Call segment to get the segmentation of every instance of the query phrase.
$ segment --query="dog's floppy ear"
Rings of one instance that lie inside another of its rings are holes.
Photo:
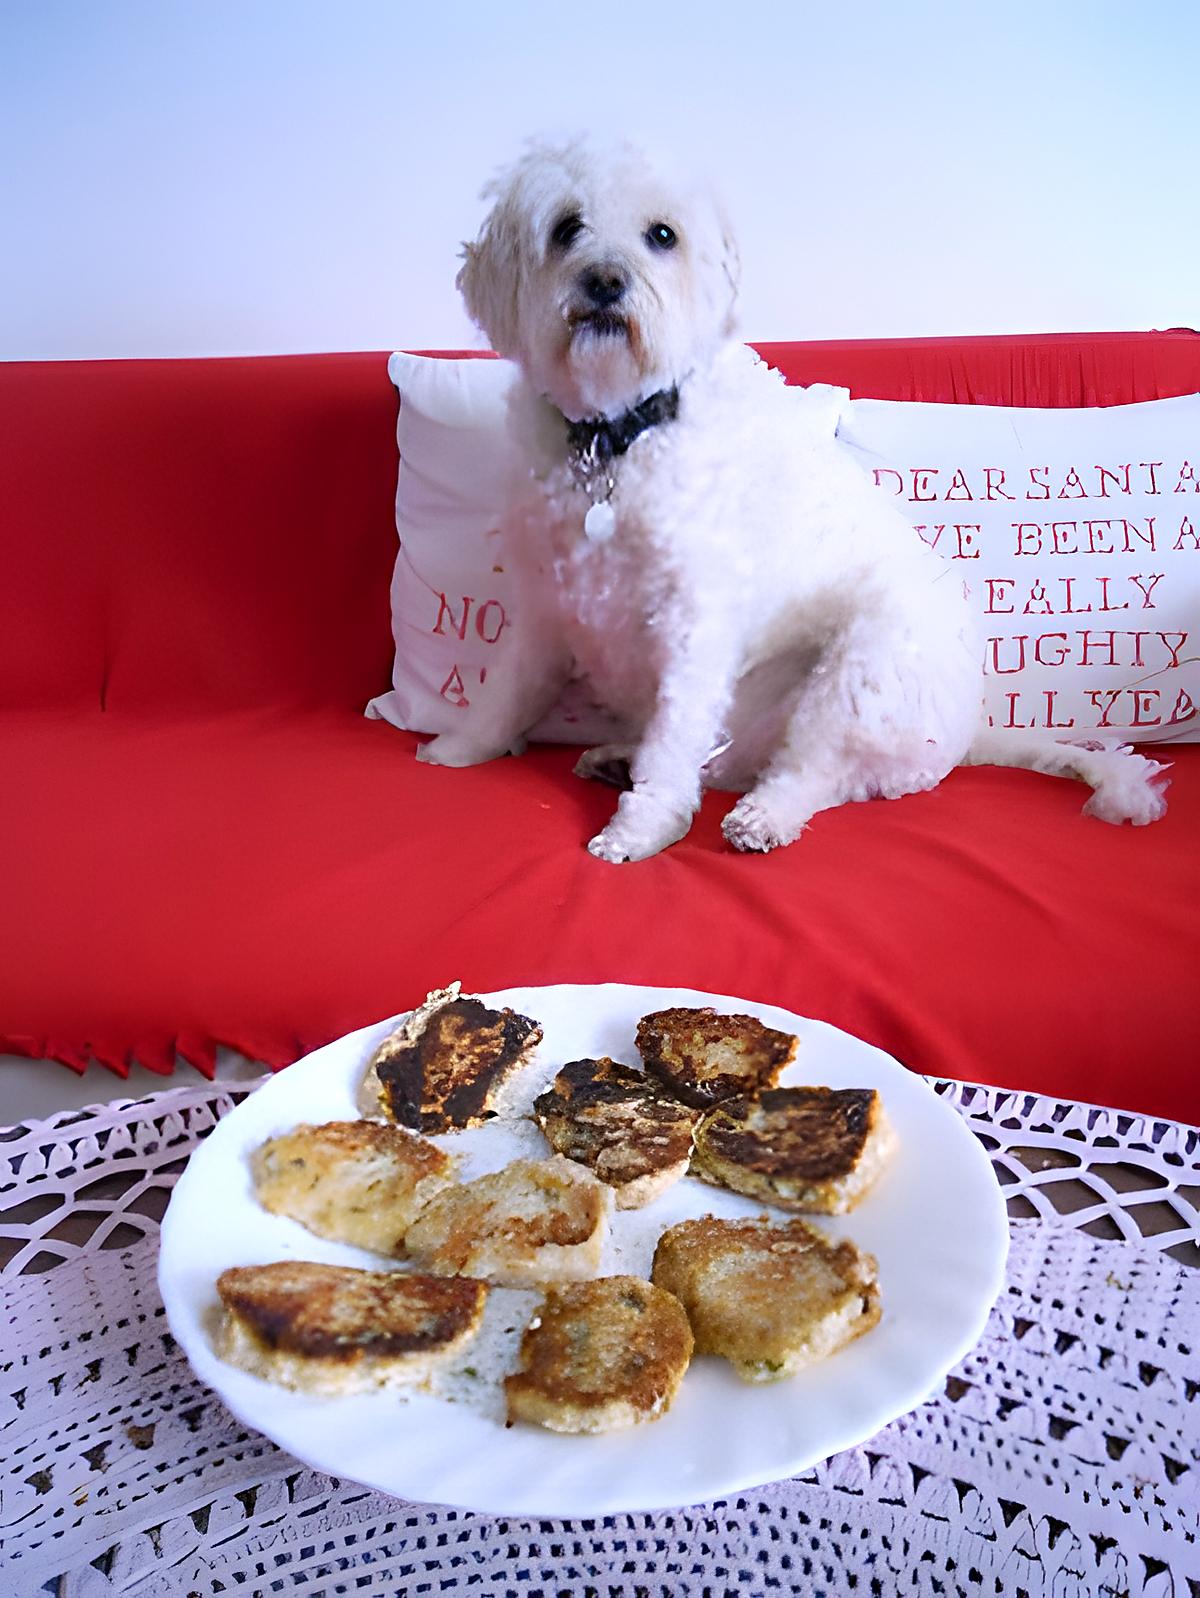
[[[522,243],[520,214],[512,184],[503,184],[488,191],[499,196],[476,241],[463,246],[463,265],[455,279],[469,315],[488,337],[494,349],[501,355],[513,355],[517,336],[519,295],[522,265]]]

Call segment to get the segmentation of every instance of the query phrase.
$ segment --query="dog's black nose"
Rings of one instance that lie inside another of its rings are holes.
[[[590,268],[580,276],[580,286],[591,302],[599,309],[604,309],[620,301],[626,290],[627,284],[623,274],[612,268]]]

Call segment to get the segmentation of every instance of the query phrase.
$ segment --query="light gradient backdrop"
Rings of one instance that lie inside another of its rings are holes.
[[[714,173],[739,225],[744,257],[743,334],[758,339],[1092,330],[1200,323],[1200,2],[1082,3],[763,3],[759,0],[507,0],[0,0],[0,358],[169,355],[477,345],[452,288],[459,241],[476,230],[481,182],[533,132],[624,131],[690,152]]]

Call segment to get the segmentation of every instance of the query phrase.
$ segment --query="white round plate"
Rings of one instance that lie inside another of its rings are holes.
[[[898,1136],[899,1148],[879,1182],[850,1216],[816,1221],[834,1236],[848,1236],[877,1257],[884,1316],[875,1328],[823,1363],[777,1383],[747,1385],[718,1357],[696,1357],[670,1411],[660,1420],[601,1436],[564,1436],[524,1423],[504,1428],[502,1394],[469,1348],[439,1395],[416,1390],[331,1399],[290,1392],[221,1362],[211,1346],[216,1277],[225,1267],[291,1258],[382,1267],[377,1257],[315,1237],[293,1221],[264,1212],[253,1195],[247,1156],[264,1140],[303,1122],[354,1118],[356,1090],[369,1056],[396,1020],[357,1031],[315,1052],[266,1083],[220,1123],[193,1155],[175,1190],[162,1226],[159,1283],[171,1328],[196,1373],[239,1418],[315,1468],[404,1498],[508,1515],[574,1517],[693,1504],[794,1474],[863,1439],[925,1400],[977,1340],[1002,1285],[1009,1236],[1004,1201],[986,1154],[953,1108],[885,1053],[829,1025],[748,1001],[674,989],[560,985],[484,996],[541,1021],[545,1039],[513,1090],[513,1110],[524,1109],[567,1059],[608,1055],[634,1064],[636,1020],[650,1010],[711,1004],[719,1011],[749,1013],[800,1038],[799,1056],[782,1081],[878,1089]],[[602,1273],[648,1273],[654,1242],[663,1228],[689,1216],[761,1214],[762,1205],[686,1177],[643,1211],[615,1211]],[[523,1155],[550,1152],[532,1121],[506,1119],[434,1140],[463,1156],[462,1176],[473,1177]],[[537,1296],[493,1289],[483,1342],[494,1349],[496,1335],[512,1356]]]

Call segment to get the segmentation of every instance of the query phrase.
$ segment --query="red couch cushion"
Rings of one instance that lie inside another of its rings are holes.
[[[1200,1119],[1194,1076],[1200,1020],[1190,992],[1200,953],[1200,749],[1177,747],[1167,819],[1147,829],[1115,829],[1082,817],[1079,786],[1022,772],[962,770],[934,793],[823,814],[797,846],[761,859],[734,855],[718,834],[726,797],[710,795],[690,838],[655,861],[617,870],[590,859],[582,845],[610,812],[612,793],[570,778],[571,753],[551,749],[465,773],[420,766],[412,739],[360,715],[390,673],[388,581],[393,556],[394,402],[381,354],[240,361],[18,364],[0,368],[0,561],[0,739],[6,779],[0,785],[0,1049],[123,1070],[132,1057],[169,1071],[176,1047],[206,1071],[220,1042],[279,1065],[338,1034],[403,1008],[455,975],[477,988],[537,982],[623,980],[688,985],[780,1003],[857,1031],[917,1069],[1073,1096],[1191,1120]],[[1200,389],[1200,337],[1178,334],[762,347],[796,381],[833,381],[881,397],[1047,404],[1112,403]]]
[[[649,863],[617,869],[590,858],[582,843],[602,825],[615,796],[570,776],[571,752],[547,749],[461,773],[419,765],[413,737],[343,712],[251,713],[187,719],[72,713],[8,716],[2,729],[13,775],[0,786],[7,914],[0,918],[0,1047],[82,1063],[90,1053],[121,1070],[132,1055],[166,1071],[177,1048],[205,1071],[220,1041],[279,1066],[338,1034],[406,1007],[454,976],[479,989],[565,980],[682,984],[781,1004],[856,1031],[918,1069],[1196,1120],[1200,1011],[1191,997],[1198,955],[1200,746],[1178,749],[1167,818],[1147,829],[1115,828],[1081,816],[1082,786],[1025,772],[961,770],[933,793],[824,813],[796,847],[761,858],[735,855],[718,832],[727,796],[709,795],[690,838]]]

